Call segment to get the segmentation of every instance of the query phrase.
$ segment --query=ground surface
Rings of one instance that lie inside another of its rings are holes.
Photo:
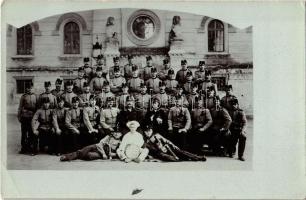
[[[174,170],[172,169],[179,170],[252,170],[253,140],[253,120],[248,120],[247,137],[247,143],[245,153],[246,162],[237,161],[237,154],[234,158],[222,157],[218,157],[208,156],[206,162],[156,162],[130,163],[126,163],[119,161],[107,161],[99,160],[87,162],[87,161],[76,160],[71,162],[60,162],[58,156],[44,155],[31,156],[18,154],[20,147],[20,125],[15,114],[8,114],[7,117],[8,128],[7,139],[7,168],[11,170],[84,170]]]

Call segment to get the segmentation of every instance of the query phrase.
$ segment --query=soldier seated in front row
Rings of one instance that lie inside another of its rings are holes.
[[[114,104],[114,98],[112,97],[108,97],[106,100],[106,108],[102,108],[100,112],[100,125],[102,126],[100,129],[101,134],[103,135],[107,135],[111,132],[115,130],[117,127],[117,117],[120,112],[120,111],[118,108],[113,106]]]
[[[193,154],[187,151],[182,150],[174,144],[169,140],[162,136],[161,134],[153,132],[153,129],[151,125],[147,125],[144,129],[144,135],[146,147],[147,147],[149,151],[149,155],[150,155],[154,158],[159,159],[163,161],[206,161],[206,157]]]
[[[71,153],[65,154],[61,156],[60,161],[69,161],[79,159],[88,161],[93,160],[100,159],[104,159],[102,160],[108,159],[110,160],[117,157],[116,151],[121,141],[122,133],[115,130],[108,135],[101,139],[99,143],[93,144]]]
[[[50,101],[48,97],[43,97],[41,100],[42,106],[41,108],[37,110],[33,117],[32,122],[32,127],[34,135],[36,135],[33,145],[33,153],[37,155],[37,150],[38,138],[39,140],[39,150],[42,152],[47,152],[50,154],[54,153],[54,151],[52,143],[53,138],[52,137],[52,109],[50,109]]]

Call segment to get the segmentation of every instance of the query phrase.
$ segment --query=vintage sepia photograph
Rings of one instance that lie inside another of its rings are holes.
[[[68,12],[36,20],[19,27],[7,24],[6,39],[7,151],[7,169],[12,170],[95,170],[138,169],[229,170],[252,170],[253,162],[253,33],[252,26],[241,29],[232,24],[214,17],[183,12],[142,8],[115,8]]]

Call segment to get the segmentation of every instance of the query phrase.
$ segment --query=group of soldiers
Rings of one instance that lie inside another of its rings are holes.
[[[103,63],[103,57],[99,55],[96,67],[89,66],[89,58],[84,58],[84,66],[78,68],[78,77],[74,80],[68,80],[64,85],[64,90],[62,90],[63,81],[59,78],[55,82],[55,87],[52,91],[51,81],[44,82],[45,92],[39,95],[34,94],[33,83],[26,88],[26,93],[21,97],[18,112],[18,118],[21,123],[21,153],[29,153],[33,155],[45,151],[51,154],[61,155],[63,153],[72,152],[82,147],[99,142],[104,137],[118,131],[124,134],[128,132],[127,121],[138,121],[141,126],[137,129],[141,133],[145,126],[152,125],[153,132],[161,134],[182,149],[198,154],[203,153],[203,145],[208,147],[216,155],[234,157],[238,142],[238,159],[244,161],[244,153],[246,138],[245,134],[247,121],[244,111],[239,108],[238,100],[233,94],[233,89],[231,85],[226,85],[226,95],[220,100],[217,86],[212,80],[212,72],[206,69],[205,61],[200,61],[198,69],[194,74],[188,68],[186,59],[181,61],[181,68],[176,74],[168,59],[163,59],[163,68],[158,70],[153,64],[151,55],[146,57],[146,66],[140,69],[134,64],[133,56],[128,56],[128,64],[124,66],[119,66],[119,57],[114,58],[114,66],[107,68]]]

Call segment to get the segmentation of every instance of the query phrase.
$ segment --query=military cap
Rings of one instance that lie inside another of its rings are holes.
[[[129,60],[134,58],[134,56],[132,55],[128,55],[128,58]]]
[[[58,96],[57,99],[57,103],[64,101],[65,101],[65,98],[61,96]]]
[[[61,85],[62,84],[62,80],[58,78],[57,80],[56,78],[55,84]]]
[[[108,97],[107,96],[106,101],[114,101],[114,98],[112,97]]]
[[[168,75],[174,74],[174,70],[173,69],[169,69],[168,71]]]
[[[151,73],[153,73],[157,72],[157,69],[154,67],[151,68]]]
[[[228,90],[232,89],[232,85],[225,85],[225,89]]]
[[[149,129],[153,129],[153,126],[150,124],[146,124],[148,125],[145,125],[143,130],[146,131],[151,130]]]
[[[90,99],[95,99],[97,97],[93,94],[91,94],[89,98]]]
[[[118,66],[114,66],[114,72],[116,72],[120,71],[120,67]]]
[[[99,60],[103,59],[103,55],[101,54],[100,53],[97,57],[98,61]]]
[[[196,83],[191,83],[191,87],[193,88],[197,88],[198,86],[198,84]]]
[[[66,83],[67,86],[72,86],[73,85],[73,81],[72,80],[68,80]]]
[[[84,57],[83,62],[89,62],[89,57]]]
[[[148,60],[152,60],[152,57],[151,56],[147,56],[146,58],[147,62]]]
[[[96,71],[102,71],[102,67],[98,66],[96,69]]]
[[[199,61],[199,66],[204,65],[205,65],[205,61]]]
[[[141,83],[140,85],[140,89],[141,88],[147,87],[145,83]]]
[[[163,81],[160,81],[162,82],[159,82],[159,87],[167,86],[165,85],[167,84]]]
[[[126,97],[126,101],[134,101],[135,100],[133,96],[131,95]]]
[[[108,86],[110,85],[108,81],[106,81],[103,83],[103,87]]]
[[[88,82],[84,82],[83,85],[83,87],[89,87],[90,86]]]
[[[135,65],[132,66],[132,71],[134,71],[138,70],[138,67]]]
[[[192,72],[191,71],[187,71],[186,76],[187,77],[192,76]]]
[[[169,63],[169,59],[164,59],[163,62],[163,64],[168,64]]]
[[[51,86],[51,82],[50,81],[46,81],[45,83],[44,81],[44,86],[46,87],[50,87]]]
[[[119,56],[118,58],[117,56],[113,58],[114,63],[115,61],[119,61]]]
[[[50,101],[49,97],[43,97],[41,101],[43,103],[50,103]]]
[[[127,83],[122,83],[122,88],[124,88],[129,87]]]
[[[231,99],[230,99],[229,103],[232,105],[238,104],[238,99],[237,98],[233,98]]]
[[[181,65],[183,65],[187,64],[187,60],[181,60]]]
[[[210,70],[205,70],[205,75],[211,75],[212,74]]]
[[[32,88],[34,85],[32,81],[30,83],[26,85],[26,89]]]
[[[76,96],[74,97],[72,97],[72,103],[79,102],[79,98]]]
[[[83,71],[84,71],[84,67],[79,67],[78,70],[78,72]]]

